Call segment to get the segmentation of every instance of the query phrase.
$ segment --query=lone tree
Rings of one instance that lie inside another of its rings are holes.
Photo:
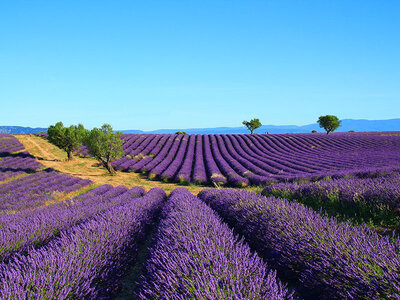
[[[84,143],[87,147],[89,154],[98,159],[109,172],[111,174],[115,174],[116,172],[113,167],[111,162],[122,157],[125,155],[124,151],[122,147],[122,142],[121,138],[122,133],[114,133],[114,132],[110,124],[105,124],[100,128],[95,128],[90,131],[85,140]]]
[[[64,127],[63,122],[59,122],[54,125],[51,125],[48,129],[48,140],[55,145],[67,152],[68,160],[72,160],[74,151],[79,149],[82,144],[85,137],[87,133],[87,131],[82,124],[77,125],[72,125],[69,127]]]
[[[262,126],[262,125],[258,118],[256,118],[249,121],[243,121],[242,124],[248,128],[250,131],[252,135],[254,131],[254,130]]]
[[[317,122],[321,128],[323,128],[326,130],[327,134],[334,131],[340,126],[341,126],[341,122],[338,118],[337,116],[330,115],[326,115],[324,116],[320,116]]]

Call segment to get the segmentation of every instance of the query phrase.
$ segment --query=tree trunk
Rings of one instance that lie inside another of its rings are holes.
[[[68,158],[69,162],[71,160],[73,160],[73,151],[67,151]]]
[[[253,134],[254,129],[251,129],[251,134]]]
[[[116,172],[112,165],[110,161],[108,161],[104,163],[104,165],[110,174],[115,174]]]

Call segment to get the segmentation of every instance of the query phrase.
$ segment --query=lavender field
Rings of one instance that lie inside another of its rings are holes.
[[[340,177],[351,175],[362,177],[367,177],[395,170],[400,170],[400,137],[398,132],[377,133],[337,133],[328,135],[324,134],[232,135],[173,135],[151,134],[129,134],[123,135],[123,146],[126,156],[114,162],[114,167],[120,170],[138,172],[147,174],[150,179],[158,179],[166,181],[186,183],[227,185],[241,187],[248,185],[258,185],[276,181],[291,181],[300,179],[317,180],[327,176]]]
[[[7,134],[0,134],[0,182],[8,179],[9,178],[17,177],[28,173],[32,173],[37,170],[43,167],[34,157],[24,150],[24,145],[17,140],[14,136]]]
[[[316,135],[307,134],[289,135],[123,135],[126,157],[114,162],[119,169],[146,172],[152,178],[185,182],[214,183],[237,186],[265,184],[261,194],[238,188],[205,189],[196,196],[181,186],[168,195],[159,187],[147,191],[141,187],[98,185],[89,180],[61,173],[51,168],[45,168],[11,135],[1,139],[0,178],[6,178],[0,184],[0,299],[396,299],[400,298],[400,213],[399,136],[386,133],[362,133],[356,134]]]
[[[400,300],[400,1],[238,1],[22,1],[1,1],[0,16],[0,300]]]

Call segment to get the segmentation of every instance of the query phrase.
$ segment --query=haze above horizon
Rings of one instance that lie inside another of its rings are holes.
[[[119,129],[197,128],[241,126],[241,122],[256,117],[264,124],[291,124],[302,125],[314,123],[320,115],[333,114],[342,119],[384,119],[399,118],[400,104],[400,35],[400,1],[335,1],[331,3],[320,1],[299,2],[291,1],[170,1],[166,2],[98,1],[94,2],[4,1],[0,5],[0,124],[17,126],[46,127],[61,120],[67,125],[81,123],[88,127],[109,123]]]

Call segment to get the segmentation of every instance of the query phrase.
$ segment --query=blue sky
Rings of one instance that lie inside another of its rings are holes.
[[[15,125],[37,127],[45,127],[60,120],[67,124],[82,123],[89,128],[109,122],[116,129],[143,129],[240,126],[243,120],[257,117],[265,124],[292,124],[301,125],[315,122],[320,114],[336,114],[339,118],[370,119],[400,118],[400,1],[120,1],[1,1],[0,8],[0,125]]]

